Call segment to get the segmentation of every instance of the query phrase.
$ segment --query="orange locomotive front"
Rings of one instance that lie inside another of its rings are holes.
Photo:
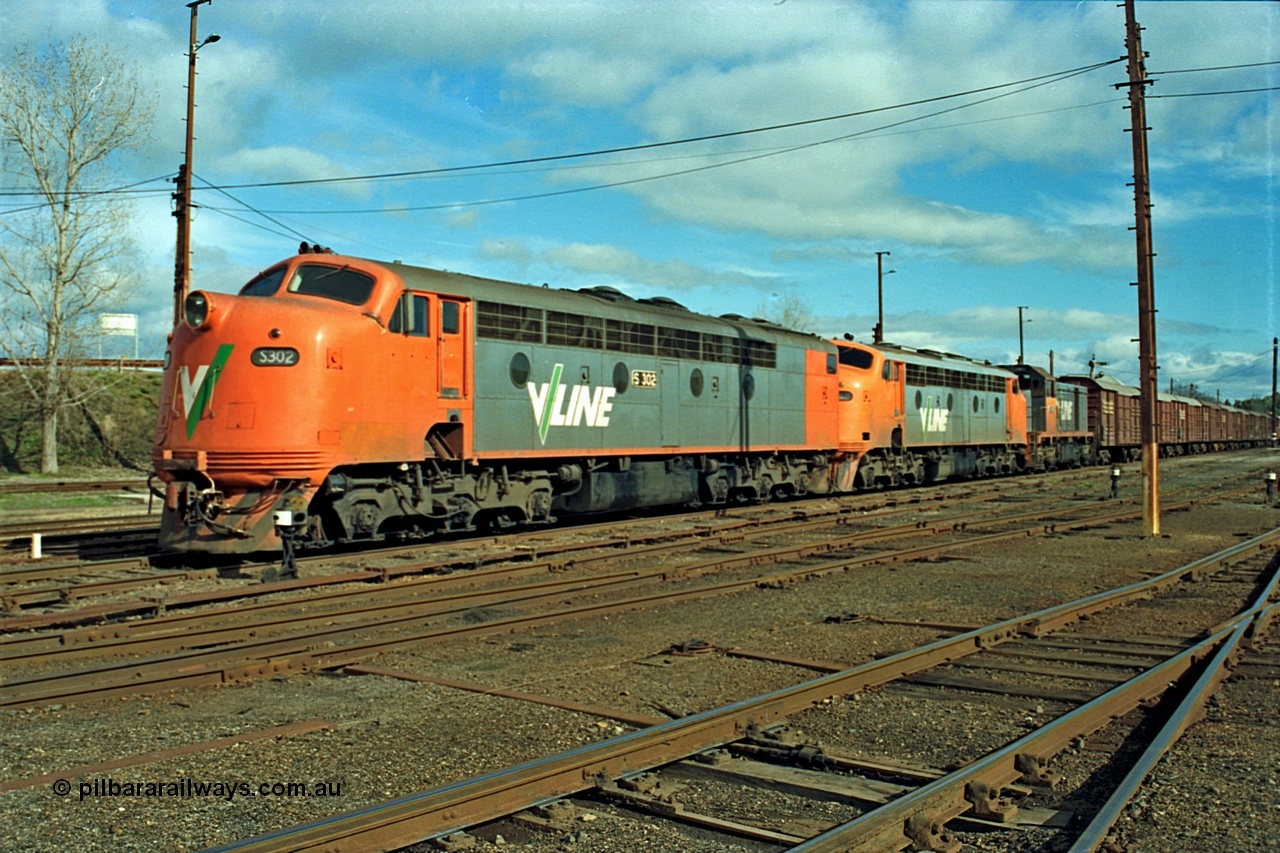
[[[407,413],[429,421],[463,417],[464,400],[440,400],[439,347],[424,336],[387,336],[388,324],[428,327],[427,305],[399,304],[403,285],[398,276],[381,265],[330,255],[304,255],[290,259],[255,278],[235,296],[194,292],[186,299],[184,322],[175,330],[169,347],[153,459],[154,470],[165,483],[165,506],[160,544],[173,549],[239,553],[280,548],[280,535],[319,529],[320,520],[307,517],[311,500],[333,470],[344,465],[421,457],[423,431],[406,428]],[[443,310],[437,299],[428,307]]]

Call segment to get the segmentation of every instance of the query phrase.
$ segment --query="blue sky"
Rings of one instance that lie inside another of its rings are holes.
[[[1120,63],[1017,93],[1021,87],[780,130],[613,155],[411,178],[275,187],[242,185],[472,166],[704,136],[870,110],[1028,79],[1116,59],[1124,54],[1124,11],[1114,2],[850,2],[787,0],[373,2],[369,0],[217,0],[199,8],[199,34],[222,36],[199,53],[194,173],[236,198],[203,189],[193,231],[195,287],[227,292],[296,249],[300,233],[339,252],[556,287],[609,284],[636,296],[667,295],[701,312],[757,315],[793,296],[809,306],[811,332],[869,340],[876,313],[876,251],[886,251],[885,323],[888,340],[1008,363],[1017,357],[1019,305],[1023,305],[1027,361],[1079,373],[1094,355],[1124,382],[1137,379],[1131,150]],[[1233,399],[1269,392],[1276,313],[1277,95],[1276,91],[1149,100],[1161,388],[1172,378]],[[0,47],[85,34],[127,56],[159,98],[154,141],[120,167],[122,183],[174,173],[183,156],[188,11],[183,0],[6,0],[0,7]],[[1280,61],[1280,3],[1138,2],[1153,96],[1280,87],[1280,65],[1173,74],[1161,72]],[[166,184],[137,201],[136,235],[146,260],[130,309],[142,315],[143,352],[159,353],[170,324],[174,227]],[[638,183],[526,200],[476,204],[648,178]]]

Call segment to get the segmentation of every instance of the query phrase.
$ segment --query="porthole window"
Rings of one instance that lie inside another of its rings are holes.
[[[946,408],[949,410],[953,409],[953,395],[949,393],[947,399],[947,404]]]
[[[694,368],[690,376],[690,389],[692,394],[695,398],[701,396],[704,388],[704,378],[701,369]]]
[[[753,399],[755,390],[755,383],[754,376],[749,373],[743,377],[742,384],[742,391],[744,399],[749,401]]]
[[[618,394],[624,394],[630,383],[630,373],[625,363],[619,362],[615,364],[612,377],[614,388]]]
[[[994,411],[999,414],[1000,408],[1000,401],[998,397],[994,399]]]
[[[915,394],[915,407],[919,410],[922,406],[923,399],[921,390],[917,390]]]
[[[511,359],[509,367],[509,374],[511,381],[516,388],[523,388],[527,384],[531,371],[531,366],[528,358],[523,352],[518,352]]]
[[[973,399],[973,410],[976,414],[979,410],[979,399],[976,395]]]

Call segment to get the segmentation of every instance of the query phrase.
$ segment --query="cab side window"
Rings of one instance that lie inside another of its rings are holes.
[[[419,337],[426,337],[430,335],[429,314],[429,302],[426,296],[406,292],[398,302],[396,308],[388,325],[388,331],[393,333]]]
[[[460,330],[460,307],[459,303],[448,301],[441,301],[441,331],[445,334],[457,334]]]

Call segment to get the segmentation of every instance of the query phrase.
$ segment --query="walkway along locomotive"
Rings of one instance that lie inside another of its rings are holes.
[[[735,315],[705,317],[663,298],[634,300],[607,286],[562,291],[324,253],[296,255],[258,275],[235,295],[192,292],[170,343],[152,459],[164,493],[161,545],[178,550],[237,553],[412,535],[551,521],[557,516],[651,506],[716,504],[1080,464],[1100,458],[1091,434],[1075,423],[1044,425],[1034,406],[1054,397],[1024,393],[1014,372],[949,354],[828,340]]]

